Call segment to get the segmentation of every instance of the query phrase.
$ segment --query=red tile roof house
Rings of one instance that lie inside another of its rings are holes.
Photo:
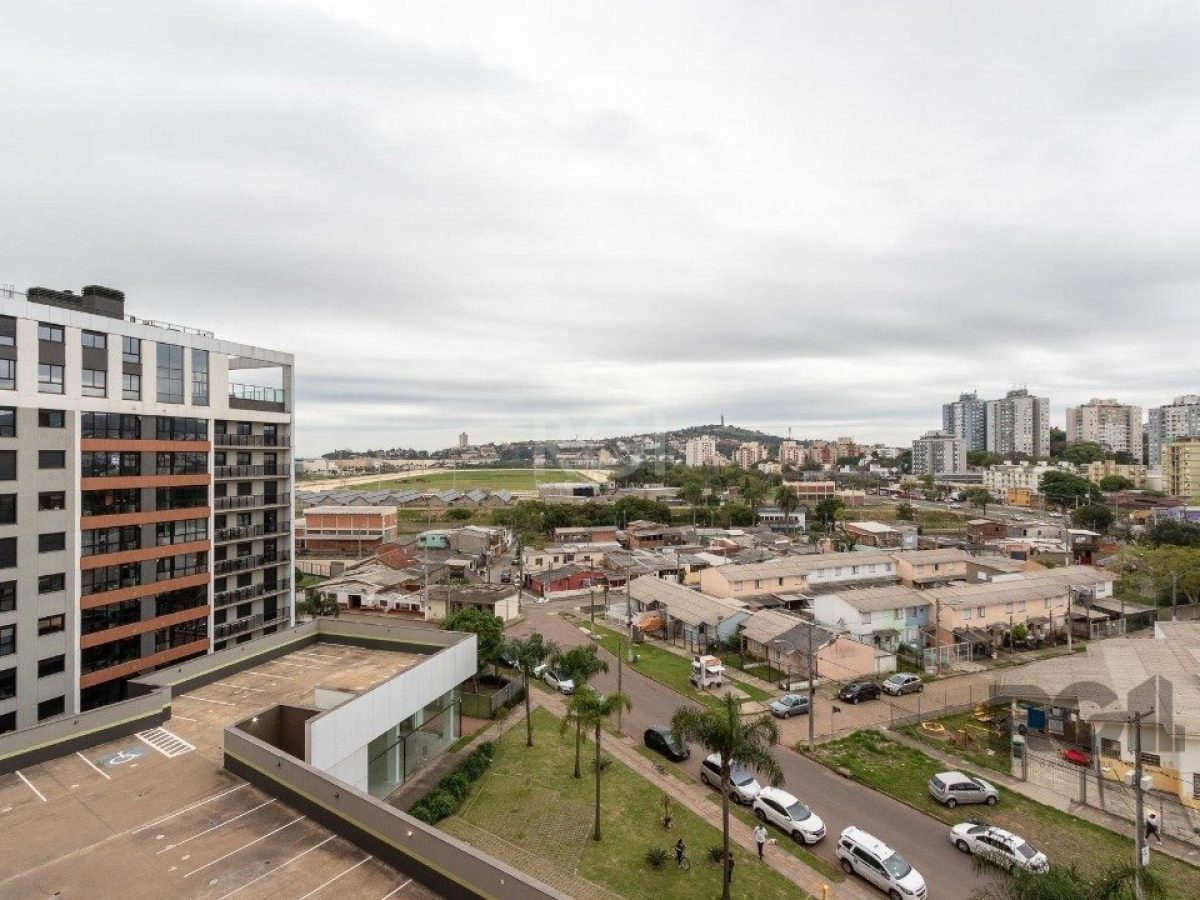
[[[605,570],[597,567],[570,565],[538,573],[527,573],[525,577],[525,587],[536,595],[548,598],[559,595],[586,591],[594,585],[598,588],[606,582],[607,574]]]

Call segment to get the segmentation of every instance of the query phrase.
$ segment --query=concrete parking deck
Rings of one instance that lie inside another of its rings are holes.
[[[325,685],[346,691],[371,688],[418,662],[419,655],[319,643],[174,697],[171,719],[156,729],[43,762],[0,777],[0,843],[5,849],[0,874],[0,897],[173,898],[321,898],[342,895],[366,898],[430,898],[434,893],[223,769],[222,732],[227,725],[277,704],[311,705],[314,686]]]

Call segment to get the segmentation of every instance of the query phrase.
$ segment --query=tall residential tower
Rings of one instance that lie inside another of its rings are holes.
[[[986,401],[985,407],[987,444],[986,450],[1003,455],[1021,453],[1035,458],[1049,456],[1050,440],[1049,398],[1032,396],[1027,389],[1010,390],[1003,399]]]
[[[1111,398],[1093,398],[1087,404],[1066,409],[1066,439],[1068,443],[1093,442],[1113,451],[1130,453],[1134,463],[1141,463],[1143,458],[1143,435],[1142,412],[1140,407],[1121,404]]]
[[[945,404],[942,408],[942,431],[964,440],[968,452],[985,451],[987,447],[985,401],[980,400],[976,393],[962,393],[957,401]]]

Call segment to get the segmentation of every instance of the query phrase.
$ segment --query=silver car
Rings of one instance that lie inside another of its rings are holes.
[[[978,804],[995,805],[999,798],[998,789],[982,779],[955,771],[936,774],[928,783],[929,794],[936,800],[949,808],[953,808],[960,804]]]
[[[729,784],[729,797],[736,803],[750,806],[761,791],[761,786],[750,771],[735,765],[731,768]],[[703,761],[700,770],[700,778],[703,783],[720,791],[721,783],[721,758],[719,754],[712,754]]]
[[[769,704],[769,711],[778,718],[787,718],[794,715],[809,713],[809,701],[807,696],[796,694],[785,694]]]

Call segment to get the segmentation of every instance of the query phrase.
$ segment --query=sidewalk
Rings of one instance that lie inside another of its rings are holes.
[[[1028,798],[1120,834],[1129,834],[1135,824],[1131,821],[1088,805],[1079,804],[1048,789],[988,768],[984,777]],[[978,771],[978,766],[952,754],[947,753],[905,734],[881,728],[882,732],[891,740],[921,752],[954,768],[965,768]],[[1161,844],[1155,843],[1152,849],[1193,865],[1200,865],[1200,849],[1166,834]]]

